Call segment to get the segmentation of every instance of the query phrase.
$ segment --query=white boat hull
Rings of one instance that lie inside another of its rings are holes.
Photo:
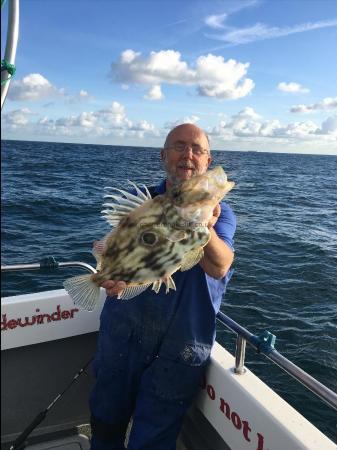
[[[10,442],[27,426],[37,413],[44,409],[50,402],[67,384],[75,373],[81,368],[94,352],[100,313],[104,300],[104,290],[102,290],[101,302],[93,312],[79,311],[64,290],[55,290],[41,293],[2,298],[2,322],[1,326],[3,371],[2,401],[2,442]],[[213,348],[209,367],[202,387],[194,405],[186,418],[177,449],[228,450],[336,450],[336,445],[249,370],[242,375],[234,374],[234,357],[216,342]],[[93,381],[90,375],[81,380],[67,395],[44,422],[35,431],[35,435],[66,429],[89,421],[87,400]]]

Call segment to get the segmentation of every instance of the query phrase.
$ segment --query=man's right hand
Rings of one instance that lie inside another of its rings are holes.
[[[117,295],[126,288],[126,283],[122,281],[121,281],[108,280],[101,283],[101,287],[105,288],[106,290],[107,296],[115,296]]]

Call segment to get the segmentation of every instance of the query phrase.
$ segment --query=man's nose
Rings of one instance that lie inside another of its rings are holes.
[[[193,157],[193,153],[192,146],[186,145],[186,146],[183,152],[183,156],[186,158],[187,157],[191,158]]]

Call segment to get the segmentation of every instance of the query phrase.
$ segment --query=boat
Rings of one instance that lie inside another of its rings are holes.
[[[100,313],[105,300],[105,289],[101,290],[100,304],[91,312],[77,309],[64,289],[1,298],[2,318],[1,324],[2,342],[1,352],[2,368],[2,448],[20,449],[24,445],[28,449],[72,448],[75,444],[85,449],[90,447],[89,413],[87,400],[94,381],[89,369],[91,359],[95,349]],[[275,337],[268,332],[259,336],[254,335],[220,312],[217,319],[237,335],[236,356],[232,355],[218,343],[214,345],[209,366],[195,402],[186,417],[177,445],[177,450],[219,450],[230,449],[279,450],[290,449],[331,450],[336,449],[335,444],[244,365],[245,347],[247,342],[306,386],[331,407],[337,409],[337,395],[278,353],[274,347]],[[52,258],[48,258],[39,263],[2,266],[1,271],[49,269],[68,267],[79,267],[95,274],[95,269],[88,264],[79,261],[58,263]],[[67,395],[60,394],[66,386]]]
[[[105,290],[101,290],[100,302],[92,313],[76,308],[64,288],[2,298],[1,341],[2,382],[1,389],[1,448],[15,450],[26,448],[30,450],[58,449],[70,450],[90,448],[89,412],[87,399],[94,382],[90,369],[90,364],[95,350],[101,310],[105,300]],[[337,409],[337,395],[280,354],[275,348],[275,336],[268,332],[256,336],[221,312],[217,320],[237,336],[236,352],[234,356],[216,341],[212,351],[211,360],[195,401],[186,416],[177,444],[177,450],[336,450],[336,444],[299,413],[244,365],[246,343],[302,383],[330,407]],[[95,269],[88,264],[78,261],[58,262],[53,258],[47,258],[40,262],[1,266],[2,272],[37,270],[51,270],[73,267],[96,273]],[[10,4],[9,25],[9,49],[5,57],[10,64],[14,64],[18,27],[18,0],[11,0]],[[4,75],[9,76],[6,68]]]

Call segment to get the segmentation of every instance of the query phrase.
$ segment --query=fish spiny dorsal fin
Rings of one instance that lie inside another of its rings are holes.
[[[139,188],[136,184],[129,180],[128,179],[128,183],[132,185],[135,189],[139,197],[144,199],[144,201],[148,200],[152,198],[150,193],[145,185],[141,185],[143,188],[145,192],[145,193],[139,189]]]
[[[123,291],[118,294],[117,298],[123,300],[130,299],[138,295],[147,289],[151,284],[152,283],[150,283],[142,285],[126,287]]]
[[[151,196],[147,188],[144,186],[145,193],[142,192],[137,185],[129,181],[135,190],[137,195],[131,193],[121,189],[109,187],[104,188],[107,189],[112,189],[120,194],[108,194],[103,197],[113,201],[102,204],[107,208],[102,211],[101,212],[103,216],[108,222],[108,223],[114,227],[118,226],[121,219],[135,209],[140,206],[146,201],[151,199]]]
[[[141,185],[144,190],[146,195],[148,199],[152,199],[153,198],[148,188],[143,184]]]

